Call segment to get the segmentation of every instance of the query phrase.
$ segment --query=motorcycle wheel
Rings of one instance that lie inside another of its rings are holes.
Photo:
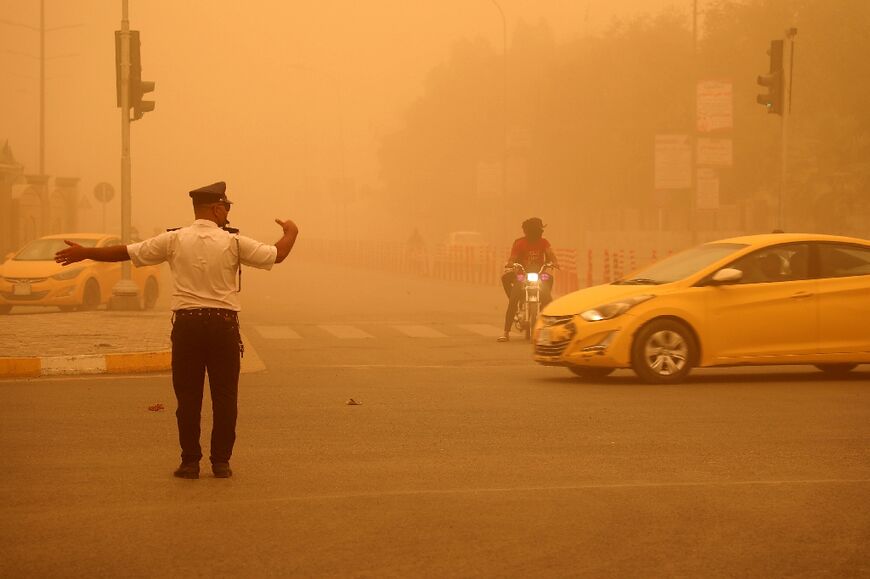
[[[532,333],[536,321],[538,309],[538,303],[529,303],[527,307],[528,313],[528,322],[525,329],[525,338],[530,341]]]

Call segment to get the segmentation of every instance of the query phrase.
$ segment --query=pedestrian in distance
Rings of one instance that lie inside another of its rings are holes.
[[[238,323],[242,265],[268,270],[276,263],[283,262],[294,246],[299,230],[293,221],[274,219],[284,233],[274,245],[263,244],[226,227],[232,202],[227,198],[225,182],[218,182],[189,192],[193,205],[195,221],[189,226],[167,231],[137,243],[96,248],[65,241],[68,247],[56,253],[55,261],[65,266],[86,259],[105,262],[131,261],[137,267],[169,262],[175,283],[170,306],[173,312],[172,343],[172,382],[177,401],[176,415],[181,449],[181,464],[173,473],[177,478],[198,479],[202,454],[200,443],[200,423],[205,373],[208,372],[213,411],[213,427],[211,435],[210,458],[214,477],[227,478],[233,475],[229,464],[236,436],[238,385],[241,356],[243,352]]]

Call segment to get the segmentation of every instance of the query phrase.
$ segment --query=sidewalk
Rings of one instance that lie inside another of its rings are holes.
[[[171,368],[171,312],[167,310],[126,312],[101,310],[85,312],[64,313],[45,308],[17,308],[12,314],[0,316],[0,379],[5,378],[79,374],[165,372]],[[242,372],[262,371],[264,366],[243,335],[246,348]]]

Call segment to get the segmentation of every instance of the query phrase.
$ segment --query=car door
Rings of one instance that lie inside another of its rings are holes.
[[[725,267],[743,271],[743,277],[736,283],[709,286],[707,301],[707,335],[704,346],[709,357],[720,363],[760,362],[775,363],[796,362],[798,357],[814,354],[818,348],[818,318],[817,281],[809,276],[809,244],[793,243],[764,248],[741,257]]]
[[[121,278],[121,274],[122,262],[103,262],[99,264],[99,272],[100,282],[103,300],[105,301],[111,297],[113,289]],[[100,247],[107,247],[120,244],[121,240],[118,238],[108,238],[99,244]]]
[[[870,318],[870,246],[831,242],[821,242],[815,245],[818,262],[820,329],[820,351],[826,354],[870,352],[870,333],[867,328],[867,323]]]

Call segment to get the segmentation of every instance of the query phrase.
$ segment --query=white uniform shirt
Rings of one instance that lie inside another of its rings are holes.
[[[277,248],[243,236],[228,233],[209,220],[198,219],[190,226],[163,233],[144,241],[128,245],[127,249],[133,264],[138,267],[158,264],[168,260],[174,279],[174,290],[171,302],[171,310],[197,308],[220,308],[241,311],[238,289],[238,272],[239,264],[270,270],[277,258]]]

